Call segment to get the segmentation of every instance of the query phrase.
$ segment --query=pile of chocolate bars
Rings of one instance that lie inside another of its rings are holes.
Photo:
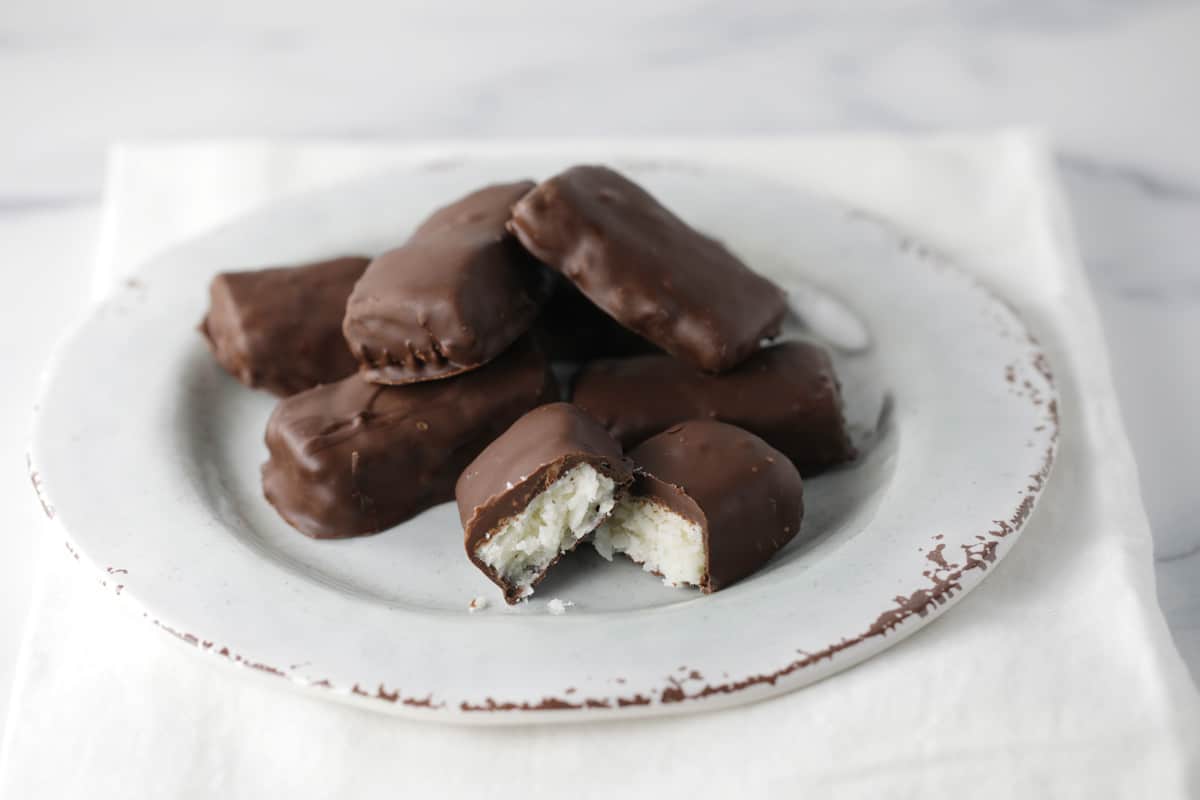
[[[434,505],[457,498],[469,559],[503,590],[508,603],[525,598],[560,557],[586,539],[607,559],[621,552],[670,584],[716,591],[757,570],[801,530],[802,478],[854,458],[844,424],[839,386],[825,351],[805,342],[774,343],[787,308],[784,291],[750,269],[720,243],[692,229],[629,179],[606,167],[578,166],[545,181],[488,186],[436,211],[399,247],[373,259],[349,257],[302,266],[220,274],[211,284],[211,307],[200,327],[219,363],[242,382],[284,396],[267,424],[263,487],[266,498],[290,525],[313,538],[349,537],[383,531]],[[550,367],[553,361],[574,370],[567,404]]]

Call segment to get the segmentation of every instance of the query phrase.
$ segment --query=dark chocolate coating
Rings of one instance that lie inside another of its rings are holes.
[[[389,528],[429,507],[453,499],[454,484],[463,468],[516,419],[539,404],[555,400],[555,385],[543,354],[526,338],[486,366],[455,379],[398,387],[371,385],[356,374],[334,384],[320,386],[281,401],[268,422],[265,440],[271,457],[263,467],[264,495],[288,523],[313,538],[340,538],[377,532]]]
[[[601,422],[627,449],[673,424],[690,419],[714,419],[736,425],[758,435],[787,456],[804,475],[811,475],[854,458],[855,452],[846,432],[839,385],[825,350],[807,342],[786,342],[763,349],[732,371],[716,376],[704,374],[664,354],[590,362],[576,377],[571,400]]]
[[[358,366],[342,335],[342,322],[348,297],[369,262],[364,257],[345,257],[306,265],[217,274],[210,286],[210,308],[199,327],[218,362],[239,381],[253,388],[263,388],[282,397],[325,383],[335,382],[353,373]]]
[[[757,349],[762,339],[777,335],[786,309],[785,293],[776,285],[755,273],[717,241],[698,232],[670,212],[639,186],[607,167],[576,166],[538,185],[515,205],[509,225],[529,251],[574,282],[585,295],[617,321],[670,354],[708,372],[723,372],[737,365]]]
[[[465,535],[465,546],[469,559],[504,591],[506,600],[514,604],[519,598],[518,587],[507,583],[476,556],[476,551],[506,520],[522,511],[533,499],[570,470],[585,462],[623,487],[632,481],[632,463],[623,457],[621,447],[600,424],[571,404],[553,403],[538,407],[523,416],[491,444],[461,473],[455,492]],[[547,572],[543,571],[532,583],[537,584]]]
[[[720,590],[758,570],[799,532],[803,515],[802,478],[792,462],[760,438],[740,428],[720,422],[697,420],[676,425],[644,442],[629,454],[640,470],[632,492],[649,499],[702,526],[707,568],[701,580],[701,590],[708,593]]]
[[[534,185],[529,181],[485,187],[433,213],[404,245],[374,259],[354,289],[346,307],[343,331],[369,382],[401,384],[444,378],[474,369],[496,357],[532,326],[549,292],[546,271],[504,228],[513,204]]]
[[[553,361],[584,362],[594,359],[630,356],[660,351],[652,344],[621,325],[596,306],[567,279],[556,273],[552,273],[554,280],[551,295],[534,327],[534,333],[544,351]]]

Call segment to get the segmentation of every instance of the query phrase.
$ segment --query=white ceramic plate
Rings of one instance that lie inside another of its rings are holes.
[[[172,251],[149,263],[62,344],[44,382],[30,469],[48,513],[62,525],[69,550],[101,571],[103,580],[159,628],[201,651],[318,693],[393,713],[476,722],[521,722],[689,711],[746,702],[798,688],[878,653],[928,623],[978,582],[1014,542],[1052,465],[1057,428],[1054,388],[1043,356],[1012,311],[966,274],[863,214],[743,175],[682,163],[617,163],[686,219],[722,238],[748,262],[788,287],[810,330],[833,347],[862,457],[855,465],[807,482],[804,534],[758,574],[713,596],[668,588],[630,563],[605,564],[587,547],[561,563],[528,603],[509,609],[464,556],[456,510],[446,504],[377,537],[313,542],[285,526],[261,496],[262,431],[274,400],[240,386],[216,367],[194,327],[206,307],[208,281],[220,270],[293,262],[353,251],[374,252],[400,241],[431,208],[491,180],[547,176],[565,165],[542,160],[466,160],[392,173],[272,208]],[[549,615],[545,601],[555,597],[573,602],[564,616]],[[478,594],[492,599],[486,611],[467,613],[468,602]]]

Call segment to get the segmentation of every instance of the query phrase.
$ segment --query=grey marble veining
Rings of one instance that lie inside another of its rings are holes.
[[[1194,674],[1200,675],[1200,502],[1194,480],[1200,460],[1200,426],[1192,420],[1200,398],[1200,360],[1191,353],[1200,336],[1200,53],[1200,3],[1183,0],[924,0],[713,2],[698,0],[580,3],[519,0],[456,3],[260,0],[233,4],[139,0],[8,0],[0,6],[0,218],[4,230],[55,228],[65,237],[79,236],[81,214],[98,205],[103,186],[103,148],[112,138],[258,135],[383,138],[630,135],[704,135],[876,129],[914,131],[1033,123],[1045,125],[1059,145],[1065,187],[1106,329],[1125,418],[1138,457],[1142,488],[1154,531],[1161,603]],[[0,260],[30,253],[0,240]]]
[[[763,133],[854,128],[927,129],[1045,122],[1070,153],[1135,166],[1166,182],[1183,173],[1200,180],[1194,149],[1200,130],[1192,81],[1200,5],[1186,2],[875,0],[868,2],[705,2],[673,0],[595,4],[537,1],[441,4],[344,2],[333,15],[326,4],[264,0],[235,4],[10,0],[0,10],[0,95],[12,124],[0,126],[0,193],[93,193],[102,180],[100,154],[112,136],[304,135],[392,137]]]

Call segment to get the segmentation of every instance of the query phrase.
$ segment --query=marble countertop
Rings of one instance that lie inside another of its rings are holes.
[[[1200,453],[1200,428],[1190,416],[1200,401],[1200,364],[1188,343],[1200,341],[1200,115],[1196,84],[1200,69],[1200,5],[1195,2],[1095,0],[906,0],[726,3],[696,0],[584,3],[511,0],[501,3],[340,2],[334,19],[327,4],[272,0],[164,4],[143,0],[8,0],[0,12],[0,260],[10,285],[0,296],[0,359],[14,376],[0,395],[0,496],[14,512],[0,546],[9,579],[0,585],[0,685],[8,686],[28,600],[36,506],[27,488],[23,454],[36,377],[58,332],[83,309],[98,224],[106,143],[118,138],[273,136],[408,139],[537,136],[762,134],[849,130],[918,131],[1040,124],[1055,140],[1082,251],[1106,327],[1125,418],[1139,462],[1142,488],[1155,536],[1160,602],[1185,659],[1200,678],[1200,495],[1194,484]],[[0,689],[0,715],[7,707],[7,692]]]

